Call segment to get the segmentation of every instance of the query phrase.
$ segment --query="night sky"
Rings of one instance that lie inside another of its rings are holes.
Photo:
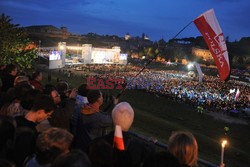
[[[215,10],[215,13],[223,31],[225,36],[229,36],[230,41],[238,40],[242,37],[250,36],[250,0],[0,0],[0,13],[4,13],[13,19],[13,23],[17,23],[22,26],[39,25],[53,25],[57,27],[64,26],[68,27],[69,32],[77,34],[86,34],[91,32],[103,35],[117,35],[122,37],[127,33],[133,36],[139,36],[143,33],[147,34],[152,41],[162,39],[168,40],[171,38],[186,25],[204,12],[212,8]],[[186,37],[193,37],[200,36],[199,32],[192,23],[185,31],[180,34],[179,38]]]

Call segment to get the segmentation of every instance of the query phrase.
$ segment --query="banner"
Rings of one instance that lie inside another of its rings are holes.
[[[219,24],[214,13],[214,12],[213,8],[204,13],[200,16],[194,20],[194,23],[198,29],[201,33],[208,46],[211,53],[213,57],[218,70],[219,74],[221,80],[225,80],[228,78],[230,71],[230,67],[227,48],[224,36]]]
[[[199,64],[197,63],[195,63],[196,68],[198,72],[199,78],[199,82],[202,82],[203,77],[203,73],[202,72]]]

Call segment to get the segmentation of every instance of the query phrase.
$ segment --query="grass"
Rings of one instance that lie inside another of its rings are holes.
[[[156,138],[163,143],[166,144],[169,137],[173,131],[179,130],[192,132],[196,137],[199,147],[199,157],[216,164],[220,164],[220,148],[221,150],[220,141],[225,137],[223,128],[226,126],[230,127],[229,133],[226,137],[229,143],[225,149],[225,156],[224,161],[227,167],[249,167],[250,161],[250,126],[248,125],[230,124],[219,121],[206,114],[198,114],[193,107],[186,104],[174,102],[169,100],[164,97],[156,97],[155,95],[136,90],[128,90],[120,97],[120,101],[128,101],[135,110],[135,119],[132,128],[133,131],[146,136]],[[80,75],[76,75],[69,78],[65,77],[62,73],[60,74],[54,71],[52,77],[52,83],[55,83],[55,78],[58,77],[62,79],[68,80],[68,81],[72,87],[77,87],[85,81]],[[116,94],[116,90],[111,93]],[[104,92],[108,93],[105,89]]]

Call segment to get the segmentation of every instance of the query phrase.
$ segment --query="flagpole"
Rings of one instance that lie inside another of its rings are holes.
[[[145,68],[158,56],[160,52],[159,51],[156,55],[155,53],[155,56],[147,61],[147,62],[143,67],[131,80],[132,81],[139,75],[140,75],[142,71],[144,71]],[[171,40],[177,39],[175,38],[182,32],[192,23],[194,22],[192,21],[190,22],[177,33]],[[115,98],[119,98],[126,89],[126,87],[127,83],[123,88]],[[105,112],[112,106],[113,102],[111,102],[103,111]],[[131,83],[130,81],[129,85]]]

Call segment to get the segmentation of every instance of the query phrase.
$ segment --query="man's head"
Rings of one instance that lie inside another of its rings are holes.
[[[61,101],[61,97],[57,90],[51,85],[46,85],[45,88],[44,93],[47,95],[51,96],[54,102],[54,104],[59,104]]]
[[[32,74],[32,78],[33,80],[42,81],[42,73],[41,72],[37,70],[38,71],[36,71]]]
[[[50,117],[52,113],[53,113],[55,109],[55,105],[52,98],[48,96],[44,95],[41,95],[37,97],[36,98],[33,105],[31,109],[32,111],[36,116],[36,120],[34,121],[39,122],[40,122]]]
[[[15,76],[17,75],[17,67],[15,65],[11,64],[10,64],[6,66],[5,69],[6,74],[9,74]]]
[[[90,90],[87,95],[87,98],[90,104],[94,104],[95,103],[99,105],[100,107],[103,103],[103,97],[101,92],[99,91],[101,90]]]
[[[55,104],[59,104],[61,102],[61,98],[59,93],[55,90],[51,91],[51,97],[52,97]]]
[[[132,124],[134,119],[134,111],[132,107],[131,107],[129,103],[125,102],[120,102],[122,103],[117,104],[113,110],[112,111],[112,118],[115,126],[116,125],[120,125],[122,129],[122,131],[128,131]]]

